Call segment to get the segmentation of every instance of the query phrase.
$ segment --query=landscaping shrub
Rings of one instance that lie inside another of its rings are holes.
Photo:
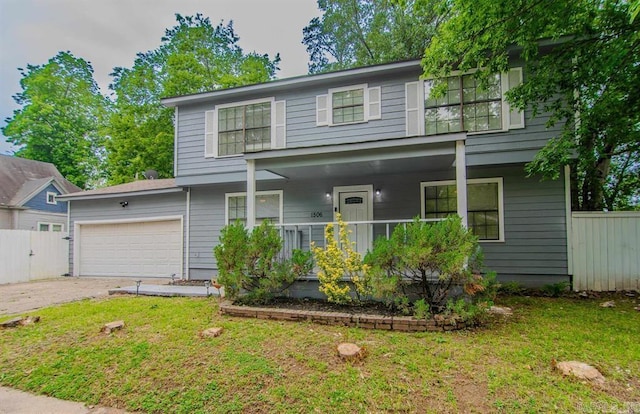
[[[330,224],[325,227],[325,236],[326,244],[324,248],[317,246],[312,242],[311,248],[316,263],[320,269],[317,274],[320,286],[319,290],[327,296],[328,301],[336,303],[347,303],[353,300],[353,294],[358,302],[370,293],[370,287],[368,271],[370,267],[363,263],[361,255],[353,249],[355,243],[349,240],[349,231],[346,223],[342,221],[341,215],[337,214],[338,237],[335,236],[335,225]]]
[[[214,248],[214,253],[218,266],[218,282],[225,287],[225,294],[231,298],[237,298],[241,293],[245,294],[244,298],[247,302],[258,303],[267,301],[290,286],[295,280],[311,272],[313,267],[311,253],[306,253],[295,249],[290,259],[285,259],[280,256],[283,242],[276,228],[267,220],[263,222],[249,233],[242,223],[238,221],[223,228],[220,237],[220,244]]]
[[[480,275],[482,264],[482,256],[476,236],[462,225],[460,217],[454,216],[435,223],[427,223],[416,219],[405,226],[397,226],[389,239],[380,238],[375,241],[373,249],[365,258],[365,262],[371,266],[370,273],[374,296],[393,306],[407,302],[406,298],[417,297],[418,302],[414,302],[414,314],[422,316],[425,311],[439,313],[447,310],[447,300],[454,300],[448,307],[464,313],[471,312],[478,301],[491,301],[496,291],[495,274],[487,278]],[[464,296],[461,302],[455,300]]]

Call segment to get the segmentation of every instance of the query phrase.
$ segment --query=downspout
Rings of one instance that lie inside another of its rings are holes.
[[[190,192],[190,187],[187,187],[186,202],[186,237],[185,270],[185,274],[186,280],[190,280],[190,197],[191,199]]]

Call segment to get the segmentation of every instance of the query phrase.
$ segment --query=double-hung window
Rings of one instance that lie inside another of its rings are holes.
[[[256,224],[259,224],[268,219],[271,223],[276,224],[282,223],[283,219],[282,214],[282,190],[276,190],[274,191],[262,191],[256,192],[255,204],[256,214]],[[227,224],[230,224],[238,220],[245,224],[247,219],[246,193],[230,193],[226,194],[226,210]]]
[[[286,147],[286,101],[276,101],[272,98],[229,104],[220,104],[213,110],[205,112],[205,157],[223,157],[236,156],[249,152],[255,152]]]
[[[55,205],[57,204],[57,200],[56,199],[57,193],[53,192],[47,192],[46,195],[46,203],[49,204]]]
[[[329,89],[327,94],[316,96],[316,126],[333,126],[344,125],[367,122],[371,120],[381,119],[381,87],[373,87],[369,88],[367,84],[363,84]]]
[[[469,228],[483,241],[504,241],[503,198],[503,185],[502,178],[498,178],[472,179],[467,180],[467,215]],[[422,211],[422,218],[443,218],[457,213],[457,191],[455,181],[441,181],[439,182],[427,182],[421,183]]]
[[[502,131],[524,128],[524,112],[510,106],[505,97],[506,92],[522,83],[522,68],[511,68],[508,72],[490,75],[484,85],[471,73],[447,77],[439,81],[429,79],[405,83],[406,125],[406,136],[446,134],[465,131],[472,134]],[[435,88],[441,85],[437,82],[443,82],[444,91],[440,93],[433,93]]]

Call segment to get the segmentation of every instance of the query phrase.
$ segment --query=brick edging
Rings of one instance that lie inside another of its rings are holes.
[[[437,332],[460,330],[470,326],[456,317],[446,317],[438,315],[426,320],[403,316],[387,316],[368,314],[355,314],[336,312],[330,312],[274,308],[242,306],[233,305],[228,303],[220,303],[220,311],[223,315],[272,320],[297,321],[306,321],[318,324],[354,327],[409,332],[422,332],[426,331]]]

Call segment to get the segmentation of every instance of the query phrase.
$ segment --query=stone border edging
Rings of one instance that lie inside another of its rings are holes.
[[[324,325],[330,325],[365,328],[370,329],[389,330],[407,332],[438,332],[458,330],[469,327],[466,323],[455,317],[445,317],[441,315],[437,315],[427,320],[403,316],[387,316],[367,314],[353,314],[341,312],[330,312],[260,307],[238,306],[227,303],[220,303],[220,311],[222,315],[272,320],[295,321],[306,321]]]

